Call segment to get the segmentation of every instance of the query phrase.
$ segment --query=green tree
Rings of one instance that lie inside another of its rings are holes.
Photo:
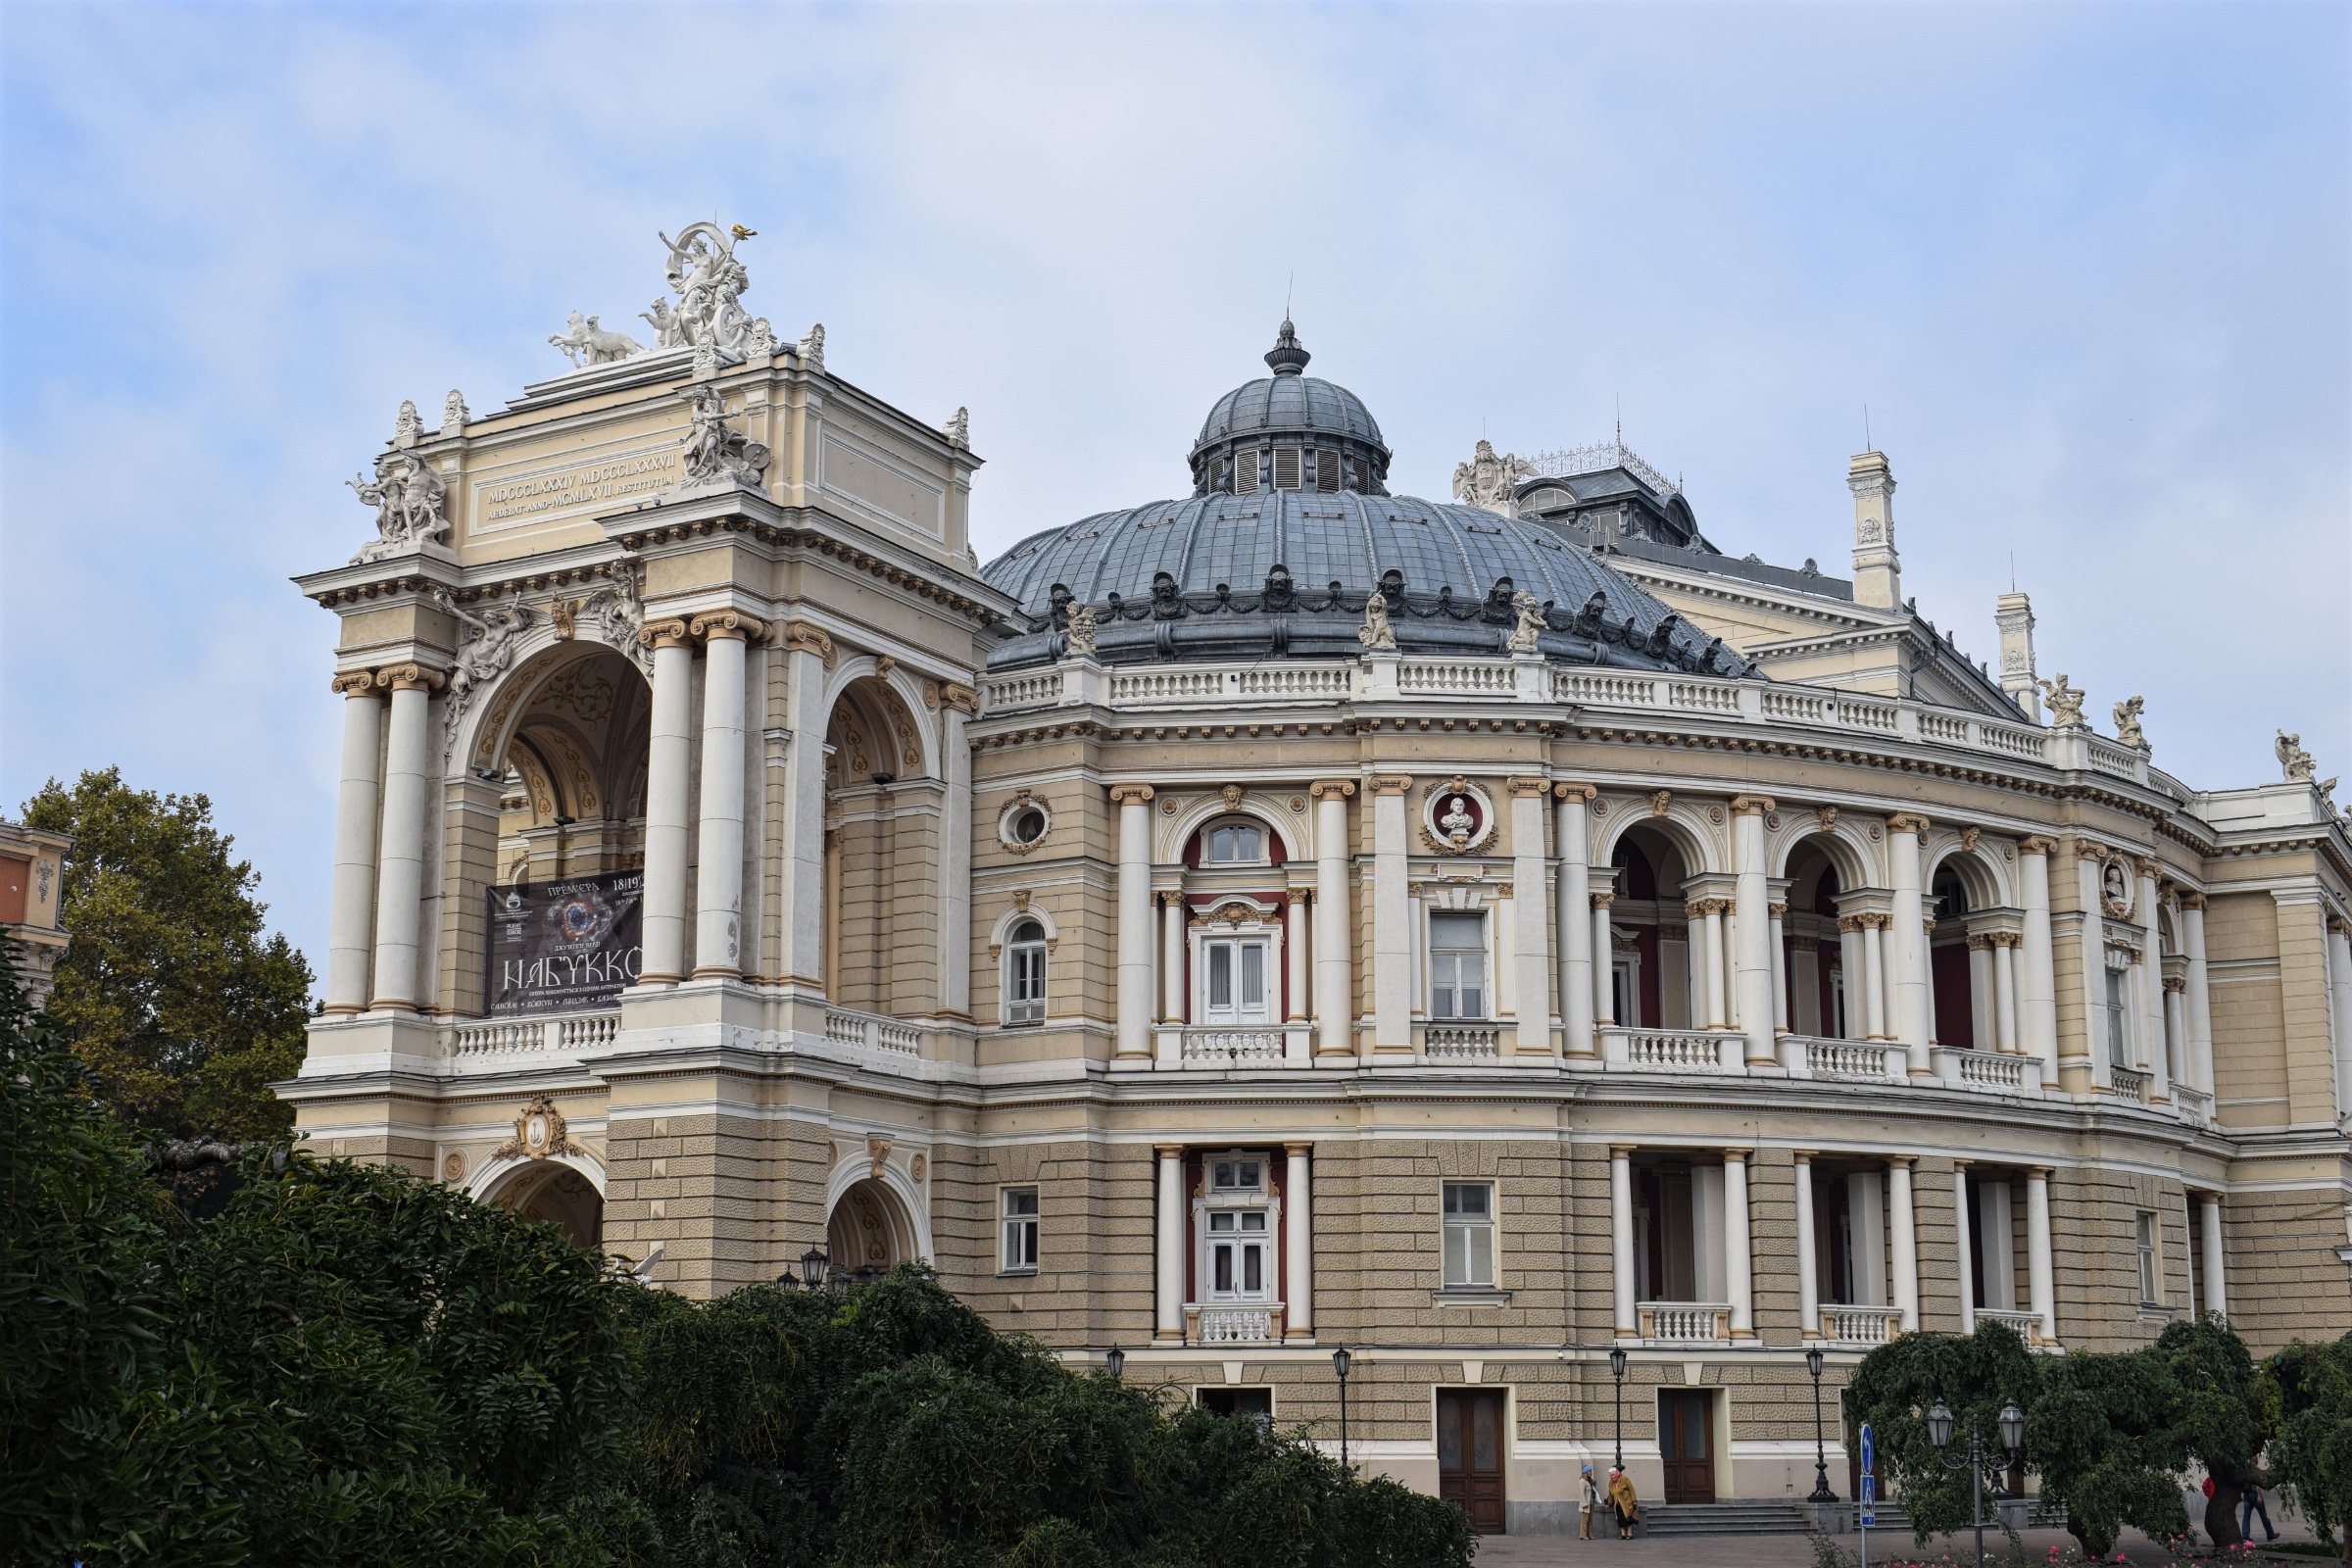
[[[2352,1333],[2329,1344],[2297,1343],[2267,1359],[2259,1385],[2265,1408],[2275,1414],[2278,1430],[2271,1450],[2276,1478],[2290,1492],[2297,1507],[2324,1539],[2332,1533],[2340,1543],[2345,1560],[2352,1561]]]
[[[299,1069],[312,974],[301,954],[278,935],[265,935],[255,870],[231,857],[232,839],[214,826],[209,799],[132,790],[110,768],[83,773],[71,789],[52,778],[23,809],[27,825],[75,836],[65,869],[60,914],[74,941],[59,968],[48,1011],[64,1026],[116,1117],[149,1135],[255,1140],[284,1138],[293,1114],[267,1087]]]
[[[1858,1367],[1844,1398],[1852,1419],[1872,1424],[1878,1471],[1887,1491],[1900,1496],[1921,1544],[1968,1525],[1974,1509],[1968,1471],[1946,1469],[1930,1440],[1925,1415],[1940,1398],[1956,1413],[1955,1449],[1965,1443],[1972,1415],[1984,1438],[1989,1456],[1983,1480],[1988,1496],[1995,1494],[2005,1463],[1998,1453],[1997,1415],[2005,1401],[2032,1410],[2039,1367],[2017,1335],[2005,1325],[1986,1321],[1971,1337],[1920,1332],[1902,1335],[1872,1351]]]

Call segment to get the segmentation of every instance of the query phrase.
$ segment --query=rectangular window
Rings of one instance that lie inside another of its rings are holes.
[[[1034,1187],[1008,1187],[1002,1190],[1002,1219],[1003,1243],[1001,1267],[1004,1272],[1034,1272],[1039,1264],[1039,1190]]]
[[[1336,452],[1318,451],[1314,456],[1315,489],[1322,493],[1338,493],[1341,489],[1341,456]]]
[[[1293,447],[1277,447],[1274,452],[1274,487],[1278,490],[1295,491],[1300,489],[1301,456],[1299,449]]]
[[[1259,489],[1259,454],[1252,450],[1236,453],[1234,460],[1234,493],[1239,494],[1253,494]]]
[[[2147,1304],[2160,1304],[2162,1300],[2155,1213],[2143,1211],[2136,1214],[2136,1247],[2139,1281],[2140,1300]]]
[[[1443,1205],[1445,1285],[1448,1288],[1492,1288],[1494,1284],[1494,1189],[1490,1183],[1446,1183],[1443,1190]]]
[[[1431,1017],[1448,1019],[1478,1019],[1486,1017],[1485,978],[1486,968],[1484,915],[1435,912],[1430,916]]]
[[[1046,951],[1043,941],[1016,941],[1008,951],[1006,1021],[1012,1024],[1042,1023],[1045,1013]]]
[[[1201,947],[1205,967],[1203,982],[1203,1021],[1214,1025],[1269,1022],[1268,940],[1260,938],[1217,938],[1203,940]]]
[[[1210,1298],[1214,1299],[1264,1299],[1271,1275],[1267,1211],[1260,1209],[1211,1209],[1207,1214]]]
[[[2124,972],[2111,967],[2105,971],[2107,1030],[2111,1064],[2128,1068],[2132,1066],[2129,1054],[2126,1029],[2127,1009]]]

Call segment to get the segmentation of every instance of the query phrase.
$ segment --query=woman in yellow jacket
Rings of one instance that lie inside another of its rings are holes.
[[[1612,1468],[1608,1485],[1608,1495],[1617,1517],[1619,1540],[1633,1540],[1635,1525],[1638,1521],[1638,1496],[1629,1476],[1623,1470]]]

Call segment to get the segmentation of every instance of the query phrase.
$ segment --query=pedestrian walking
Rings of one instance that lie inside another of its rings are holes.
[[[1628,1475],[1620,1469],[1612,1468],[1608,1484],[1608,1496],[1616,1515],[1619,1540],[1633,1540],[1636,1525],[1639,1521],[1637,1493]]]
[[[2278,1541],[2278,1535],[2268,1513],[2261,1485],[2257,1480],[2249,1479],[2242,1484],[2240,1501],[2241,1514],[2240,1537],[2250,1540],[2251,1523],[2256,1514],[2260,1514],[2266,1533],[2266,1543]]]
[[[1601,1502],[1601,1494],[1591,1463],[1583,1464],[1581,1477],[1582,1493],[1579,1510],[1579,1540],[1591,1541],[1592,1517]]]

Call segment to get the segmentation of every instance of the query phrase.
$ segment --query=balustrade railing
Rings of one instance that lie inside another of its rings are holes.
[[[1902,1076],[1899,1065],[1901,1048],[1878,1042],[1807,1038],[1803,1042],[1805,1070],[1815,1077],[1881,1080]],[[1890,1067],[1890,1055],[1897,1059]]]
[[[882,1016],[831,1008],[825,1015],[823,1038],[832,1045],[867,1048],[891,1054],[913,1058],[921,1056],[922,1035],[918,1027]]]
[[[459,1058],[541,1052],[573,1054],[612,1043],[617,1036],[620,1016],[617,1008],[518,1018],[488,1019],[452,1025],[442,1031],[442,1054]]]
[[[1428,1025],[1424,1031],[1424,1054],[1432,1059],[1492,1059],[1499,1056],[1499,1027],[1493,1025]]]
[[[1381,696],[1445,697],[1573,706],[1592,710],[1745,718],[1758,724],[1838,731],[1974,753],[2003,760],[2093,769],[2129,780],[2147,778],[2146,753],[2078,729],[2054,732],[1950,708],[1790,683],[1540,666],[1530,673],[1525,658],[1389,658],[1318,662],[1108,666],[1085,662],[981,679],[982,713],[992,715],[1053,706],[1102,705],[1115,710],[1321,704]]]
[[[1278,1062],[1284,1056],[1284,1034],[1280,1028],[1245,1028],[1207,1026],[1183,1029],[1180,1057],[1188,1064],[1213,1066],[1230,1064]]]
[[[1899,1331],[1901,1308],[1888,1306],[1823,1303],[1820,1308],[1820,1334],[1825,1339],[1838,1345],[1871,1346],[1885,1344]]]
[[[1969,1050],[1952,1052],[1951,1058],[1956,1067],[1958,1080],[1968,1087],[2011,1094],[2024,1094],[2027,1089],[2027,1058],[2017,1055]]]
[[[2113,1064],[2110,1068],[2111,1082],[2107,1089],[2115,1096],[2143,1105],[2148,1103],[2152,1079],[2149,1072]]]
[[[1727,1054],[1736,1063],[1742,1036],[1724,1032],[1682,1031],[1606,1027],[1601,1030],[1604,1065],[1625,1070],[1669,1073],[1717,1073],[1740,1070],[1737,1066],[1726,1067]]]
[[[2211,1119],[2213,1098],[2211,1093],[2175,1081],[2171,1091],[2181,1120],[2202,1126]]]
[[[2032,1311],[1983,1308],[1975,1308],[1974,1316],[1981,1323],[1990,1321],[2004,1324],[2013,1330],[2031,1346],[2038,1344],[2040,1319]]]
[[[1188,1303],[1186,1313],[1192,1324],[1194,1343],[1204,1345],[1277,1342],[1282,1336],[1283,1302],[1257,1303]]]
[[[1709,1344],[1729,1341],[1729,1303],[1639,1302],[1637,1308],[1641,1335],[1644,1340],[1661,1344]]]

